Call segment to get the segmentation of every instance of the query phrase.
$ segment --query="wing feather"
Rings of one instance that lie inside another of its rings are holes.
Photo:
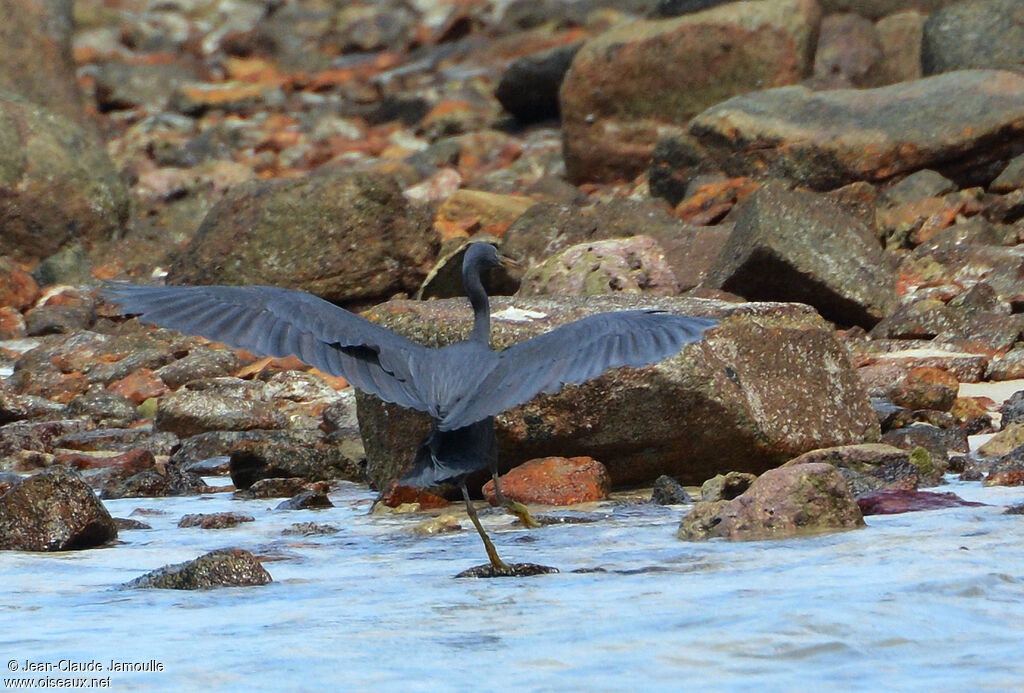
[[[488,376],[484,378],[474,396],[465,398],[452,408],[438,425],[439,430],[445,431],[458,429],[526,402],[541,392],[554,394],[567,384],[581,383],[598,376],[610,368],[622,366],[644,366],[674,355],[686,344],[700,340],[704,331],[718,324],[715,319],[676,315],[658,311],[623,311],[594,315],[565,325],[510,347],[498,353],[497,363]]]
[[[123,313],[138,315],[141,321],[201,336],[266,356],[292,355],[327,373],[344,377],[356,387],[390,402],[425,411],[430,410],[432,403],[420,395],[408,365],[413,362],[424,362],[425,347],[308,293],[272,287],[254,286],[179,286],[153,287],[119,283],[106,283],[102,291],[103,297],[120,305]]]

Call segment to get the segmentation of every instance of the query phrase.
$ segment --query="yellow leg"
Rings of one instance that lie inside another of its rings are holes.
[[[499,503],[510,513],[516,516],[525,527],[532,529],[540,526],[524,504],[507,498],[501,491],[498,477],[497,470],[492,468],[492,477],[494,484],[495,496]]]
[[[483,542],[490,562],[496,571],[511,573],[515,571],[499,557],[493,544],[484,530],[469,496],[468,489],[463,481],[461,488],[465,503],[467,512]]]

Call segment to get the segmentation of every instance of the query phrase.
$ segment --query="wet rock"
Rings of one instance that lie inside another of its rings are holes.
[[[76,472],[63,468],[54,468],[29,477],[13,485],[0,499],[0,549],[28,551],[57,551],[89,548],[102,545],[117,538],[117,528],[109,513],[90,488]]]
[[[76,67],[72,55],[72,0],[57,0],[45,3],[37,3],[30,0],[13,0],[0,8],[0,87],[18,93],[24,98],[80,124],[86,123],[75,72]]]
[[[968,70],[878,88],[816,92],[796,86],[752,92],[715,105],[694,118],[689,129],[718,164],[732,176],[758,175],[786,178],[816,189],[830,189],[855,181],[877,181],[921,168],[932,168],[963,186],[989,183],[1009,160],[1022,152],[1024,145],[1010,145],[1001,137],[1022,127],[1019,115],[1024,96],[1024,77],[1008,71]]]
[[[276,477],[258,480],[246,489],[235,491],[232,498],[241,499],[253,499],[286,498],[293,497],[312,489],[313,482],[300,477]]]
[[[247,514],[235,512],[219,512],[214,513],[188,514],[182,517],[176,525],[180,528],[186,528],[197,527],[203,529],[224,529],[234,527],[242,523],[254,521],[254,517]]]
[[[128,193],[102,147],[73,122],[21,99],[9,92],[0,92],[0,136],[3,140],[4,159],[0,161],[0,196],[5,200],[0,209],[0,225],[3,229],[4,252],[19,261],[32,262],[52,254],[68,243],[100,241],[117,235],[127,220],[129,209]],[[52,200],[60,200],[61,204],[53,205]]]
[[[651,501],[658,505],[666,505],[689,504],[695,502],[682,485],[667,475],[662,475],[655,480],[652,495]]]
[[[819,15],[817,4],[803,0],[771,0],[767,2],[731,3],[701,12],[668,19],[643,20],[624,24],[589,39],[576,54],[562,85],[560,95],[567,172],[572,182],[632,179],[649,165],[656,140],[669,130],[683,131],[691,117],[731,95],[798,82],[807,72]]]
[[[383,490],[375,503],[375,509],[378,504],[384,507],[393,509],[405,506],[414,506],[421,510],[427,510],[447,507],[450,503],[443,497],[424,489],[400,484],[395,480]]]
[[[1020,4],[1014,0],[969,0],[955,3],[933,12],[925,22],[922,40],[922,65],[925,75],[973,68],[1013,68],[1024,64],[1024,25],[1020,18]]]
[[[701,487],[701,501],[712,502],[723,500],[728,501],[732,500],[748,490],[751,484],[756,480],[756,476],[752,474],[739,472],[729,472],[725,474],[719,474],[704,482]]]
[[[313,522],[302,522],[300,523],[294,523],[282,531],[282,535],[289,536],[322,536],[339,533],[342,530],[332,525]]]
[[[557,568],[530,563],[516,563],[508,564],[508,570],[501,570],[488,563],[467,569],[457,574],[455,578],[486,578],[509,577],[527,577],[546,574],[559,573]]]
[[[282,432],[278,434],[264,431],[260,435],[238,440],[230,449],[230,472],[233,484],[240,489],[248,488],[258,480],[279,477],[300,477],[315,481],[328,481],[339,479],[356,481],[362,479],[363,471],[360,465],[361,459],[355,456],[362,450],[356,450],[347,440],[339,444],[334,444],[313,432]]]
[[[857,503],[864,515],[876,515],[893,514],[965,506],[982,506],[984,503],[966,501],[952,492],[934,492],[911,490],[880,490],[858,497]]]
[[[495,96],[506,110],[521,123],[531,123],[559,117],[559,89],[573,59],[582,44],[578,42],[521,57],[511,62],[505,70],[495,90]]]
[[[871,230],[863,220],[848,213],[843,207],[820,195],[788,189],[781,183],[769,183],[753,194],[736,221],[735,227],[709,273],[708,285],[738,294],[752,300],[776,300],[802,302],[813,306],[826,318],[843,325],[872,326],[895,308],[894,278],[887,266]]]
[[[794,304],[735,304],[693,299],[607,295],[582,299],[572,297],[496,299],[492,302],[492,343],[497,350],[585,315],[623,309],[656,308],[694,315],[717,315],[724,323],[707,333],[703,341],[658,365],[642,369],[620,369],[555,395],[543,395],[497,417],[500,468],[504,471],[525,460],[549,456],[582,455],[604,460],[614,485],[648,484],[664,473],[684,483],[697,483],[725,471],[761,472],[813,448],[878,440],[877,420],[844,350],[812,309]],[[430,423],[421,415],[357,394],[361,434],[366,445],[368,479],[378,488],[401,476]],[[466,337],[471,324],[469,307],[464,299],[423,302],[392,301],[367,313],[381,324],[423,344],[438,345]]]
[[[74,418],[85,418],[100,426],[126,427],[138,418],[136,405],[123,395],[110,391],[101,390],[83,394],[72,399],[68,404],[66,408],[67,415]]]
[[[1024,503],[1018,503],[1007,507],[1003,514],[1012,515],[1024,515]]]
[[[321,482],[314,487],[284,501],[276,506],[274,510],[287,510],[320,509],[334,507],[334,505],[329,499],[327,494],[328,486]]]
[[[1019,486],[1024,485],[1024,448],[1018,447],[993,461],[987,468],[987,473],[983,481],[984,486]]]
[[[101,497],[107,499],[196,495],[213,491],[198,475],[190,472],[184,472],[170,466],[157,465],[151,468],[132,474],[118,472],[108,468],[105,472],[114,472],[91,478],[90,482],[99,487]]]
[[[695,541],[721,536],[731,540],[757,540],[852,529],[864,526],[862,514],[850,493],[842,476],[833,466],[821,462],[769,470],[760,476],[745,493],[732,500],[697,504],[692,514],[683,518],[678,533],[680,539]]]
[[[324,170],[307,178],[261,182],[233,189],[212,208],[186,250],[170,268],[169,283],[263,284],[307,290],[332,302],[363,302],[388,297],[399,291],[415,292],[437,252],[437,239],[425,214],[406,203],[395,180],[389,176],[336,170]],[[269,257],[277,258],[271,266],[263,260]]]
[[[153,528],[146,523],[130,518],[113,518],[118,530],[118,531],[137,530],[148,530]]]
[[[122,585],[122,589],[172,589],[189,590],[262,585],[267,584],[273,580],[270,575],[250,552],[241,549],[234,548],[215,550],[190,561],[166,566],[151,572]]]
[[[589,457],[549,457],[527,461],[500,477],[502,493],[509,499],[527,504],[566,505],[597,501],[606,498],[611,486],[611,480],[603,464]],[[482,489],[483,497],[492,505],[497,505],[493,480],[487,482]]]
[[[664,258],[664,252],[652,238],[641,234],[627,239],[610,239],[573,246],[530,268],[523,277],[518,296],[532,296],[548,294],[567,295],[586,295],[617,292],[634,293],[648,293],[654,295],[674,295],[678,293],[678,284],[674,274]]]
[[[283,414],[267,402],[244,399],[239,397],[200,391],[182,390],[165,396],[159,400],[154,425],[155,430],[170,432],[183,438],[210,431],[229,430],[277,429],[286,427],[288,423]]]

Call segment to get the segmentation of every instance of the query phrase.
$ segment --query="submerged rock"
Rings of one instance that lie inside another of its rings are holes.
[[[559,573],[557,568],[530,563],[518,563],[508,564],[509,570],[501,570],[488,563],[467,569],[457,574],[455,578],[486,578],[509,577],[527,577],[539,575]]]
[[[221,587],[266,585],[272,581],[271,576],[250,552],[235,548],[227,548],[210,552],[190,561],[166,566],[151,572],[122,585],[122,589],[169,589],[188,590],[211,589]]]
[[[983,506],[985,503],[966,501],[950,491],[941,493],[925,491],[891,489],[877,491],[858,497],[857,503],[864,515],[895,514],[963,506]]]
[[[328,496],[329,486],[325,483],[319,482],[311,488],[300,493],[282,502],[275,507],[275,510],[287,510],[320,509],[334,507]]]
[[[233,512],[210,513],[189,514],[182,517],[179,521],[177,526],[181,528],[198,527],[202,529],[222,529],[234,527],[242,523],[254,521],[254,517],[245,513]]]
[[[89,548],[102,545],[117,538],[117,527],[109,513],[91,489],[76,472],[60,466],[21,480],[0,497],[0,549],[30,551],[57,551]]]
[[[761,475],[745,493],[730,501],[701,502],[682,520],[678,533],[680,539],[695,541],[718,537],[734,540],[758,540],[853,529],[864,526],[863,517],[842,476],[832,465],[820,462],[770,470]]]

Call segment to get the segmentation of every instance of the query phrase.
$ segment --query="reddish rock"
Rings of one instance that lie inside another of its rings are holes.
[[[161,397],[169,391],[163,380],[154,371],[147,368],[143,368],[109,384],[108,389],[125,396],[137,405],[141,404],[148,399]]]
[[[750,540],[769,539],[858,528],[864,525],[863,517],[842,476],[833,465],[822,463],[809,463],[770,470],[761,475],[746,492],[732,500],[696,504],[691,514],[683,518],[678,531],[678,537],[691,542],[720,536],[730,540]]]
[[[23,338],[26,334],[26,324],[23,315],[18,309],[11,306],[4,305],[0,307],[0,340],[17,339]]]
[[[434,226],[442,240],[448,240],[459,237],[466,237],[480,233],[500,238],[516,219],[537,202],[529,198],[513,195],[505,195],[476,190],[461,189],[456,191],[439,207],[434,222]]]
[[[611,487],[611,480],[603,464],[589,457],[547,457],[527,461],[500,477],[502,491],[507,498],[520,502],[547,505],[568,505],[605,499]],[[486,500],[493,505],[497,504],[492,480],[483,485],[482,492]]]
[[[32,306],[39,295],[39,287],[34,278],[16,264],[5,257],[0,257],[0,307],[11,307],[19,311],[23,311]]]
[[[959,383],[955,376],[947,371],[933,367],[917,367],[909,371],[892,398],[895,404],[912,409],[932,409],[942,411],[949,411],[956,399],[959,388]]]
[[[80,470],[108,468],[114,467],[120,469],[125,475],[131,475],[153,467],[155,463],[154,455],[148,450],[137,449],[119,454],[104,455],[97,453],[93,454],[79,453],[57,453],[53,462],[73,467]]]
[[[758,188],[759,184],[748,178],[732,178],[704,184],[699,186],[675,207],[674,214],[689,224],[704,225],[716,224],[737,204]]]
[[[394,508],[404,504],[419,504],[421,509],[426,510],[446,507],[449,503],[446,499],[424,489],[402,485],[395,481],[380,495],[378,501],[389,507]]]
[[[857,503],[864,515],[895,514],[963,506],[981,506],[985,503],[967,501],[951,492],[934,492],[911,490],[880,490],[858,497]]]

